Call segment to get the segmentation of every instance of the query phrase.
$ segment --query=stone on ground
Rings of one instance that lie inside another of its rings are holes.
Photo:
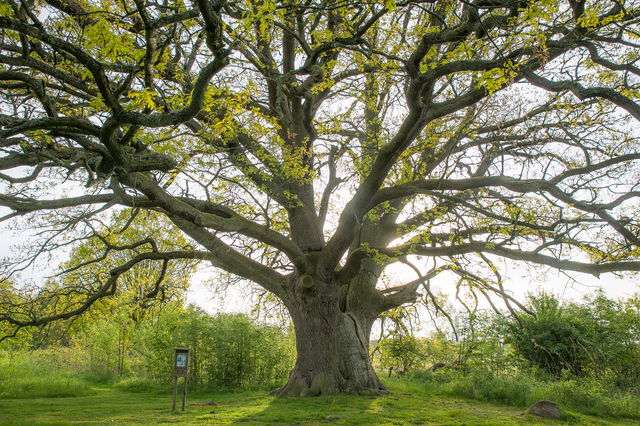
[[[562,415],[562,411],[558,404],[554,402],[546,400],[538,401],[528,408],[527,413],[528,414],[534,415],[542,418],[559,420]]]

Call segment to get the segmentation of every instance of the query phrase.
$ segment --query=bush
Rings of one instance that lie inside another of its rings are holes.
[[[555,297],[547,294],[543,294],[536,296],[530,296],[529,301],[530,308],[534,315],[522,315],[518,321],[512,320],[507,325],[507,339],[513,346],[517,354],[521,356],[534,366],[559,377],[563,370],[567,370],[576,375],[580,375],[588,361],[588,355],[583,348],[587,342],[589,329],[585,322],[576,320],[567,309],[563,308]]]
[[[136,388],[152,383],[167,384],[172,382],[174,347],[190,347],[189,387],[242,388],[272,386],[285,380],[295,360],[294,337],[280,328],[257,324],[245,315],[222,315],[212,316],[200,309],[192,306],[185,308],[180,303],[170,303],[135,322],[123,312],[89,322],[74,338],[74,349],[85,354],[81,370],[83,377],[94,383],[121,383],[117,386]]]
[[[263,387],[284,381],[293,365],[295,358],[292,335],[285,333],[279,328],[257,324],[244,315],[226,315],[210,316],[200,309],[190,308],[186,310],[173,310],[164,312],[156,319],[143,323],[139,328],[133,348],[140,362],[140,372],[156,381],[166,383],[170,382],[172,373],[171,366],[175,347],[190,347],[190,385],[221,388],[245,388],[259,386]]]
[[[588,376],[606,378],[622,387],[632,387],[640,382],[640,347],[636,339],[640,331],[640,304],[636,298],[621,302],[606,298],[603,294],[598,293],[595,297],[587,298],[583,304],[571,303],[562,306],[555,296],[544,294],[529,297],[530,308],[535,315],[522,315],[518,321],[512,320],[506,322],[506,337],[517,353],[532,365],[558,377],[567,372],[575,376]]]

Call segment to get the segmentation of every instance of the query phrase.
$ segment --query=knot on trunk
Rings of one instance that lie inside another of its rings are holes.
[[[310,290],[314,287],[316,283],[314,278],[311,275],[305,274],[299,277],[299,283],[302,288]]]

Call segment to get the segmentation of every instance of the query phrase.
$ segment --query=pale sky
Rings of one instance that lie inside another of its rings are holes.
[[[535,293],[539,291],[549,292],[564,300],[574,300],[578,301],[588,294],[593,294],[597,289],[602,289],[609,298],[627,298],[640,291],[640,275],[633,276],[627,272],[628,277],[618,277],[611,273],[603,274],[598,278],[584,273],[564,273],[552,268],[544,266],[528,266],[521,262],[506,260],[500,264],[504,269],[505,289],[519,301],[523,301],[528,293]],[[212,268],[207,268],[209,272],[204,271],[196,274],[186,301],[201,307],[210,313],[226,312],[233,313],[243,312],[248,313],[252,307],[246,289],[239,288],[229,289],[225,295],[219,295],[213,292],[206,284],[207,279],[215,279],[210,272]],[[450,295],[450,301],[455,307],[454,286],[455,282],[444,277],[433,280],[432,287],[434,293],[441,291]],[[390,273],[397,282],[403,281],[407,282],[415,279],[415,274],[400,267],[391,268]],[[428,322],[428,317],[423,319]]]

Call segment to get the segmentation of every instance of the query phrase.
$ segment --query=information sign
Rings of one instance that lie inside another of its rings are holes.
[[[184,383],[182,403],[182,411],[185,410],[188,382],[189,355],[190,350],[185,348],[176,348],[175,353],[173,366],[174,374],[173,405],[173,411],[175,411],[176,405],[178,382],[178,377],[184,377]]]

